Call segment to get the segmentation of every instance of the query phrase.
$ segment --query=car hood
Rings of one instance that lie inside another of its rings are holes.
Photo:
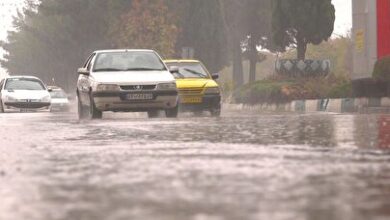
[[[51,96],[50,95],[46,90],[33,91],[35,90],[15,90],[11,92],[6,90],[2,92],[4,93],[3,94],[11,97],[15,99],[41,99],[47,96]]]
[[[195,88],[203,88],[218,87],[218,85],[214,80],[210,79],[177,79],[176,81],[177,87],[178,89]]]
[[[104,72],[92,73],[91,76],[95,82],[99,83],[116,84],[122,85],[135,84],[143,85],[156,83],[167,82],[171,82],[175,81],[175,80],[171,73],[167,71],[127,71],[125,72]]]

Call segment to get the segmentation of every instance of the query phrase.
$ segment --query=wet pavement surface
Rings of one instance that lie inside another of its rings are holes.
[[[390,220],[390,115],[378,115],[305,114],[301,115],[255,114],[241,115],[237,112],[229,112],[219,119],[204,117],[184,117],[177,119],[148,119],[143,115],[121,114],[110,114],[103,120],[79,122],[74,114],[29,113],[25,114],[0,114],[0,220],[117,220],[140,219],[185,220],[256,219],[279,220],[329,220],[333,219],[348,220]]]

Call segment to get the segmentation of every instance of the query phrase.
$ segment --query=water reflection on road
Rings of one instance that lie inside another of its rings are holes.
[[[0,115],[0,219],[96,220],[101,219],[192,219],[196,220],[211,219],[312,219],[320,220],[339,219],[390,219],[390,115],[337,115],[323,114],[301,115],[241,115],[231,112],[218,119],[184,117],[176,120],[164,119],[151,120],[131,115],[109,115],[105,120],[89,122],[78,122],[73,114],[20,114]]]

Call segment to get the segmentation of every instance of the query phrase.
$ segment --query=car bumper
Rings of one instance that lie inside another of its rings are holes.
[[[101,111],[135,112],[139,112],[153,110],[161,110],[175,108],[178,102],[178,91],[151,91],[149,92],[97,92],[93,93],[93,98],[96,108]],[[127,100],[126,97],[130,94],[152,94],[154,98],[146,100]]]
[[[65,111],[69,111],[70,109],[70,105],[68,104],[51,104],[50,110],[52,111],[56,111],[60,112]]]
[[[4,111],[7,112],[11,112],[30,111],[46,111],[50,109],[50,107],[51,103],[41,102],[5,102],[4,105]]]
[[[202,98],[202,102],[200,103],[181,103],[179,100],[180,106],[180,110],[183,111],[200,111],[204,110],[217,109],[221,108],[221,96],[216,94],[214,95],[204,95]]]

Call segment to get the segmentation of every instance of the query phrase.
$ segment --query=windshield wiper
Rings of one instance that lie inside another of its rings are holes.
[[[202,78],[207,78],[207,76],[199,72],[192,70],[193,69],[184,68],[184,70],[193,74],[201,77]]]
[[[167,69],[163,69],[149,68],[129,68],[125,70],[128,71],[163,71]]]
[[[124,71],[122,69],[110,68],[103,68],[101,69],[95,69],[94,72],[109,72]]]

